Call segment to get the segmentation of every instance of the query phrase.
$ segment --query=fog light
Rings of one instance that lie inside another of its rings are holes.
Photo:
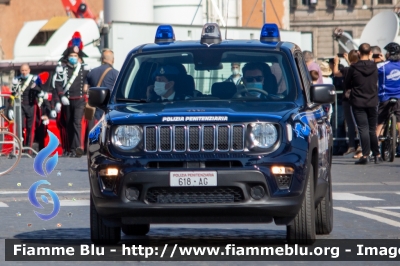
[[[140,193],[138,189],[134,187],[130,187],[132,188],[127,188],[125,192],[126,198],[131,201],[137,201],[139,199],[139,195]]]
[[[292,167],[278,166],[274,166],[271,168],[271,172],[274,174],[281,174],[285,175],[289,174],[290,175],[294,173],[294,169]]]
[[[104,169],[100,170],[99,175],[102,176],[117,176],[118,174],[118,169],[116,168],[106,168],[108,169]]]
[[[250,191],[251,196],[253,199],[258,200],[264,197],[265,196],[265,192],[264,188],[260,185],[258,185],[253,187],[252,187]]]

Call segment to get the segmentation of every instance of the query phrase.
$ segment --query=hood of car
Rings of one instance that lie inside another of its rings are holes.
[[[201,123],[210,122],[238,122],[265,121],[278,122],[290,111],[298,107],[294,102],[244,102],[222,101],[203,101],[201,102],[173,102],[151,103],[145,103],[119,104],[111,106],[108,112],[108,118],[112,124],[133,124],[131,123],[146,124],[162,123],[197,122]]]

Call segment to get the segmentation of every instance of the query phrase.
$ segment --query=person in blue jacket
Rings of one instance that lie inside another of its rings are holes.
[[[387,45],[384,48],[387,52],[386,56],[387,60],[377,65],[378,69],[379,81],[379,88],[378,92],[379,100],[378,117],[377,134],[378,138],[381,133],[382,127],[384,122],[388,119],[390,110],[392,106],[389,102],[390,98],[395,98],[400,99],[400,44],[392,42]],[[400,101],[396,101],[398,102],[393,106],[396,117],[397,123],[397,128],[400,129]]]

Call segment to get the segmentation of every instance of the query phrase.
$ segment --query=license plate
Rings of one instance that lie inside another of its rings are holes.
[[[215,171],[197,171],[195,172],[170,172],[170,186],[173,187],[180,187],[201,186],[217,186],[217,172]]]

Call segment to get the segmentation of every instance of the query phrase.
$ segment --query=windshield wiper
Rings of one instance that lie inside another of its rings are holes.
[[[147,103],[147,100],[145,99],[131,99],[121,98],[117,98],[117,101],[128,102],[143,103]]]

